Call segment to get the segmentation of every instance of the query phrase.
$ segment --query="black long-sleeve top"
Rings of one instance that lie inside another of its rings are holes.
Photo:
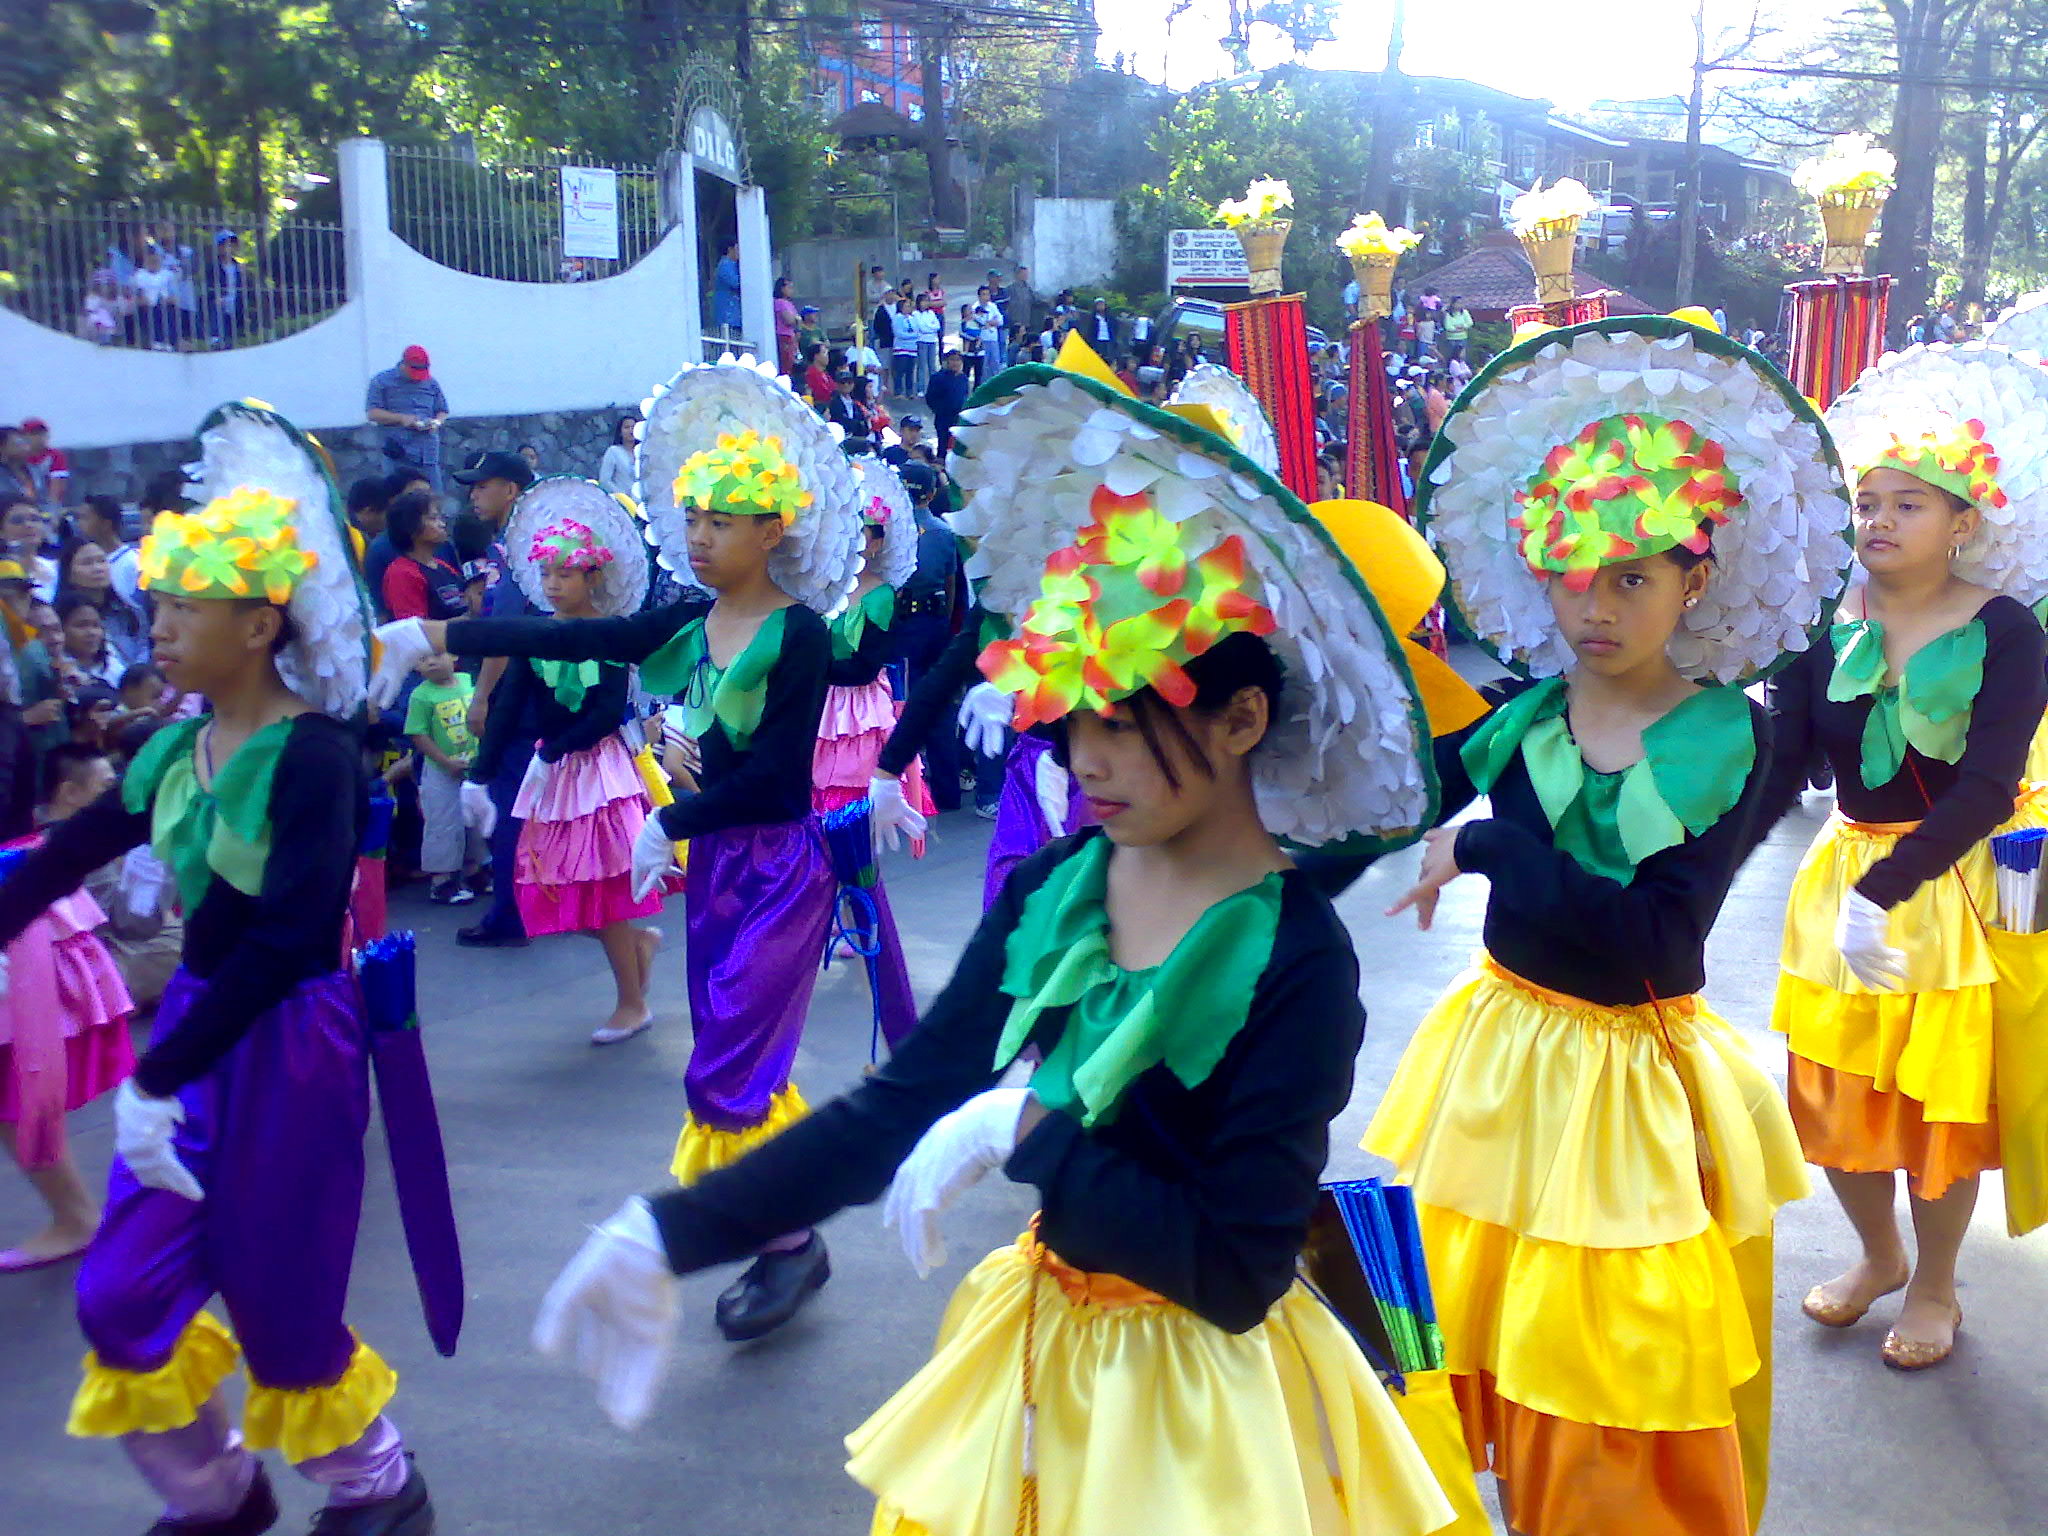
[[[869,621],[865,626],[859,643],[850,657],[840,658],[835,655],[828,668],[827,682],[834,687],[861,687],[875,681],[888,666],[904,655],[904,645],[897,621],[885,627]]]
[[[829,633],[823,619],[802,604],[784,610],[782,648],[768,675],[762,717],[745,750],[738,749],[715,722],[701,738],[700,788],[658,812],[664,831],[679,841],[722,829],[798,821],[810,812],[813,756],[831,656]],[[561,623],[549,618],[477,619],[450,623],[446,643],[450,650],[468,654],[637,663],[652,655],[690,623],[709,614],[712,600],[693,595],[663,608],[622,617]]]
[[[1461,872],[1486,876],[1491,884],[1483,929],[1486,951],[1502,966],[1537,985],[1599,1004],[1626,1006],[1695,993],[1704,985],[1704,945],[1741,861],[1754,842],[1750,830],[1766,792],[1772,754],[1771,718],[1753,701],[1749,707],[1756,740],[1756,755],[1737,804],[1705,831],[1640,861],[1628,885],[1591,873],[1569,853],[1554,847],[1552,829],[1518,751],[1490,792],[1491,816],[1459,827],[1453,855]],[[1439,825],[1453,818],[1478,797],[1460,752],[1489,716],[1435,742],[1435,758],[1442,791]],[[1322,891],[1335,896],[1377,859],[1311,855],[1302,858],[1305,873]],[[1507,682],[1482,690],[1496,707],[1531,685]]]
[[[592,748],[622,727],[629,698],[629,674],[623,665],[602,664],[597,682],[589,686],[579,707],[573,711],[562,704],[525,658],[516,656],[508,664],[495,690],[482,741],[469,776],[477,783],[489,783],[519,735],[530,731],[528,742],[542,762],[552,763],[570,754]]]
[[[348,725],[310,711],[296,717],[277,763],[270,796],[271,848],[259,895],[251,897],[214,875],[197,908],[184,914],[183,964],[206,988],[180,1023],[141,1058],[133,1075],[140,1090],[157,1097],[172,1094],[212,1069],[259,1018],[303,982],[332,973],[341,965],[343,928],[369,804],[358,736]],[[55,828],[0,887],[0,943],[11,942],[52,902],[80,887],[88,874],[149,839],[151,812],[128,812],[118,786]]]
[[[1254,1328],[1291,1282],[1327,1154],[1328,1124],[1345,1106],[1365,1022],[1351,940],[1328,903],[1297,870],[1285,874],[1275,949],[1256,986],[1247,1022],[1213,1073],[1192,1091],[1161,1065],[1135,1079],[1115,1119],[1087,1130],[1065,1113],[1048,1113],[1009,1157],[1005,1171],[1042,1192],[1042,1240],[1071,1265],[1133,1280],[1234,1333]],[[1027,896],[1099,829],[1051,843],[1020,865],[970,941],[950,981],[915,1031],[875,1074],[738,1162],[687,1188],[650,1196],[671,1266],[680,1274],[746,1257],[771,1238],[876,1198],[933,1122],[996,1082],[992,1064],[1012,999],[1000,991],[1005,946]],[[1056,1040],[1069,1010],[1043,1016],[1033,1039],[1044,1047]]]
[[[1875,823],[1920,822],[1858,882],[1857,892],[1887,910],[1936,877],[2009,818],[2031,740],[2048,700],[2042,629],[2024,605],[2001,595],[1988,601],[1977,614],[1986,634],[1982,679],[1959,760],[1952,765],[1908,747],[1900,772],[1887,784],[1867,787],[1861,778],[1862,736],[1874,700],[1867,696],[1835,703],[1826,697],[1835,662],[1834,648],[1824,639],[1775,676],[1767,689],[1777,738],[1777,759],[1753,834],[1757,841],[1793,806],[1812,766],[1823,754],[1833,767],[1839,811],[1849,820]]]
[[[981,649],[982,611],[978,605],[970,609],[965,627],[949,641],[930,667],[913,681],[898,722],[877,758],[879,770],[899,777],[926,745],[933,731],[949,723],[946,716],[963,689],[980,680],[977,662]]]

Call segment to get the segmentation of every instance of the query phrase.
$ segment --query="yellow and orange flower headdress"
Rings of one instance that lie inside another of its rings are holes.
[[[190,513],[160,513],[139,547],[139,573],[144,588],[199,599],[261,599],[279,605],[288,603],[303,576],[318,565],[318,555],[299,547],[297,529],[291,521],[295,503],[259,487],[243,485]]]

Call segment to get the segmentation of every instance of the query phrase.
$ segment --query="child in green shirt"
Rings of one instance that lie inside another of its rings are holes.
[[[456,671],[452,656],[434,654],[418,664],[422,678],[407,703],[404,729],[420,756],[419,796],[422,819],[421,870],[430,877],[430,901],[457,906],[476,899],[470,882],[488,854],[485,836],[467,813],[463,785],[478,744],[466,721],[474,690],[472,678]]]

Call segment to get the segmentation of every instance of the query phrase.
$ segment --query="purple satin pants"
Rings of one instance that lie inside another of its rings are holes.
[[[684,1081],[690,1114],[702,1125],[726,1132],[750,1129],[766,1120],[771,1100],[787,1086],[833,918],[837,888],[822,831],[812,816],[801,821],[718,830],[691,838],[685,890],[687,980],[694,1039]]]
[[[1051,751],[1051,744],[1038,736],[1015,734],[1006,762],[997,815],[987,857],[984,890],[984,912],[993,906],[1013,868],[1051,841],[1079,829],[1085,820],[1085,798],[1070,776],[1067,815],[1062,827],[1048,827],[1036,794],[1036,774],[1039,761]]]

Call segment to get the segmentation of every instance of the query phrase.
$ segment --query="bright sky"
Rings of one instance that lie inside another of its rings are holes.
[[[1562,108],[1580,107],[1598,98],[1639,98],[1687,92],[1693,47],[1690,0],[1454,0],[1410,0],[1402,67],[1411,74],[1460,77],[1525,96],[1548,98]],[[1102,59],[1134,54],[1137,72],[1181,89],[1229,73],[1229,58],[1215,42],[1228,14],[1223,0],[1097,0]],[[1344,0],[1336,41],[1315,51],[1310,62],[1327,68],[1377,70],[1384,62],[1392,0]],[[1810,36],[1820,20],[1843,9],[1840,0],[1765,0],[1765,8],[1796,36]],[[1709,52],[1720,28],[1747,21],[1754,7],[1750,0],[1707,0]],[[1277,32],[1255,25],[1253,52],[1256,66],[1283,62],[1291,52]],[[1759,45],[1753,56],[1765,59],[1795,58],[1803,51],[1789,42]],[[1169,32],[1164,18],[1180,4],[1188,4]],[[1547,61],[1561,57],[1574,61],[1564,68]]]

